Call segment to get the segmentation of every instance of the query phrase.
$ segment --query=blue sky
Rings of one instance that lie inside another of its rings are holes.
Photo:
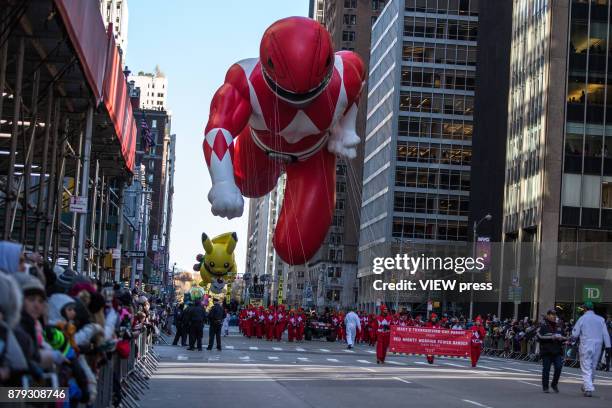
[[[168,78],[168,105],[172,113],[172,133],[177,134],[177,154],[173,221],[171,234],[170,263],[177,262],[177,267],[191,270],[196,254],[202,252],[199,235],[204,232],[212,236],[229,231],[237,231],[239,238],[236,254],[240,273],[244,272],[248,212],[246,203],[244,216],[230,221],[212,216],[209,203],[206,197],[211,184],[201,148],[204,126],[207,121],[210,101],[217,88],[222,84],[226,71],[231,64],[244,58],[257,56],[261,35],[270,24],[283,17],[308,14],[308,0],[225,0],[221,1],[199,0],[129,0],[129,18],[127,64],[132,72],[145,71],[152,72],[157,63]]]

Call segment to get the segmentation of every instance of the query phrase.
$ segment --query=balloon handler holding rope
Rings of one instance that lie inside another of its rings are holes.
[[[207,301],[206,310],[209,312],[213,305],[213,299],[218,299],[222,305],[229,298],[231,291],[231,284],[235,280],[237,273],[237,266],[235,260],[234,250],[237,242],[237,236],[235,232],[230,233],[226,233],[210,239],[205,232],[202,235],[202,244],[205,251],[205,255],[199,254],[196,258],[198,262],[194,266],[194,270],[199,272],[202,279],[199,285],[204,289],[204,297]]]
[[[280,257],[290,265],[303,264],[314,255],[322,243],[331,223],[335,202],[336,155],[350,159],[355,158],[360,139],[355,130],[359,98],[365,78],[364,64],[356,53],[348,51],[334,52],[330,35],[320,23],[305,17],[289,17],[273,23],[265,32],[261,41],[259,58],[245,59],[232,65],[227,72],[224,83],[213,97],[203,145],[204,154],[212,180],[212,187],[208,195],[213,215],[230,218],[242,216],[244,204],[243,197],[262,197],[274,188],[281,173],[286,173],[286,185],[283,203],[274,234],[273,244]]]

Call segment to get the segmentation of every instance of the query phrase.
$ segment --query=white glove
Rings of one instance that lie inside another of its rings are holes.
[[[331,132],[331,136],[327,146],[329,151],[347,159],[352,159],[356,158],[357,154],[356,146],[358,146],[360,142],[359,136],[352,130],[346,130],[338,127]]]
[[[240,217],[243,213],[244,204],[244,200],[240,191],[234,182],[230,181],[223,181],[221,182],[214,183],[208,195],[208,199],[212,206],[212,211],[213,215],[224,217],[231,219],[236,217]]]

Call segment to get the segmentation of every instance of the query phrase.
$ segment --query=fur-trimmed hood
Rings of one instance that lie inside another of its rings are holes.
[[[51,296],[48,301],[49,307],[48,311],[49,315],[48,323],[51,325],[56,325],[56,324],[66,320],[64,316],[62,315],[62,311],[67,305],[71,304],[76,305],[76,300],[70,296],[64,294],[56,293]]]
[[[9,327],[14,328],[19,323],[21,312],[23,297],[21,289],[13,277],[2,272],[0,272],[0,312],[2,313],[3,319]]]

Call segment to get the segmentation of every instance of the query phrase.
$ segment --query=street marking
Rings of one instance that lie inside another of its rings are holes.
[[[482,365],[478,365],[478,367],[490,370],[499,370],[499,368],[495,368],[487,366]]]
[[[280,358],[276,356],[268,356],[268,359],[271,360],[277,360]]]
[[[177,358],[178,361],[183,361],[188,360],[188,356],[182,355],[178,355]]]
[[[249,350],[258,350],[258,347],[251,346],[250,345]]]
[[[516,380],[516,381],[524,384],[533,386],[540,387],[540,385],[534,384],[524,381],[520,380]]]
[[[309,359],[305,357],[298,357],[297,359],[301,361],[309,361]]]
[[[389,361],[386,361],[386,362],[391,364],[400,365],[404,366],[408,364],[405,363],[396,361],[387,360]]]
[[[234,349],[235,347],[231,345],[228,345],[224,347],[227,349]]]
[[[360,367],[361,369],[372,372],[376,372],[377,371],[371,368],[365,367]]]
[[[373,350],[367,350],[367,352],[371,354],[375,354],[377,352]]]
[[[446,362],[442,363],[445,365],[457,367],[463,368],[465,366],[458,364]]]
[[[484,408],[492,408],[488,406],[471,400],[463,399],[462,401],[473,404],[474,405]]]
[[[438,367],[438,365],[434,364],[429,364],[428,362],[416,361],[418,362],[413,362],[416,364],[429,366]]]
[[[283,349],[279,347],[273,347],[273,350],[276,351],[282,351]]]
[[[331,358],[327,358],[327,361],[334,362],[334,363],[338,363],[340,361],[337,359]]]
[[[241,356],[240,359],[243,360],[250,360],[250,357],[248,356]]]
[[[302,348],[298,347],[297,346],[296,351],[301,352],[305,352],[306,350]]]
[[[528,373],[530,372],[526,370],[516,369],[507,367],[504,369],[513,371],[517,372]]]
[[[374,364],[370,361],[366,360],[357,360],[357,362],[364,364]]]
[[[349,353],[353,353],[356,351],[348,349],[344,349],[343,351]]]
[[[319,351],[326,352],[330,352],[330,350],[322,348],[318,350],[321,350]]]
[[[412,382],[408,381],[398,377],[394,377],[392,378],[401,382],[407,383],[408,384],[412,384]]]

